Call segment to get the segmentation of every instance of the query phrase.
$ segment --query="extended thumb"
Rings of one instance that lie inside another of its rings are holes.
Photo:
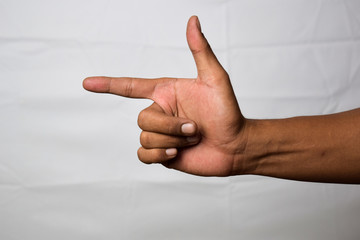
[[[188,20],[187,30],[186,34],[189,47],[193,55],[197,68],[198,74],[200,78],[206,77],[210,74],[214,76],[213,74],[219,73],[219,71],[225,71],[221,65],[218,61],[211,48],[208,42],[204,36],[201,31],[201,26],[199,20],[197,16],[193,16]]]

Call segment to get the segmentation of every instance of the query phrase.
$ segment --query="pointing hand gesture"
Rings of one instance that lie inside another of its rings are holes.
[[[148,79],[131,78],[91,77],[84,80],[83,84],[84,88],[90,91],[104,93],[110,93],[129,98],[149,98],[155,102],[139,114],[138,123],[142,131],[140,141],[142,146],[138,151],[138,158],[145,163],[162,163],[167,167],[193,174],[205,176],[227,176],[239,170],[243,164],[240,159],[246,144],[245,120],[241,113],[230,82],[229,76],[218,61],[211,48],[201,31],[200,23],[197,17],[193,15],[188,22],[186,35],[189,47],[193,55],[196,65],[198,74],[197,78],[192,79],[170,78]]]
[[[203,34],[197,16],[192,16],[187,25],[187,41],[195,61],[198,74],[197,78],[192,79],[170,78],[149,79],[94,77],[85,79],[83,83],[84,88],[90,91],[115,94],[130,98],[149,98],[155,102],[139,114],[138,123],[142,131],[140,141],[142,146],[138,151],[138,158],[145,163],[161,163],[167,167],[202,176],[225,176],[243,174],[252,174],[307,181],[347,183],[360,183],[360,108],[335,114],[281,119],[249,120],[243,117],[238,106],[228,75],[216,58]]]

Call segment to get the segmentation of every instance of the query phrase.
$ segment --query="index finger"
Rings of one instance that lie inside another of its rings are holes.
[[[154,91],[157,84],[159,83],[160,79],[151,79],[137,78],[121,77],[117,78],[107,77],[102,77],[92,77],[86,78],[83,82],[83,86],[86,90],[99,93],[107,93],[119,95],[124,97],[133,98],[146,98],[150,99]]]

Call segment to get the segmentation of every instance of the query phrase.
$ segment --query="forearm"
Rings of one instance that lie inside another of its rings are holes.
[[[305,181],[349,183],[360,183],[360,109],[330,115],[301,117],[285,119],[273,120],[248,120],[246,126],[248,135],[246,148],[240,159],[246,163],[244,171],[245,173],[269,176],[281,178]]]

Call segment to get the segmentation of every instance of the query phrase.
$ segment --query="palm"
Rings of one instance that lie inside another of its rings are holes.
[[[190,119],[197,123],[201,136],[201,140],[197,145],[181,149],[178,154],[177,158],[167,164],[171,167],[190,173],[200,175],[229,175],[232,169],[234,152],[239,150],[239,144],[236,140],[243,123],[243,118],[238,107],[237,102],[229,84],[225,90],[215,85],[210,85],[199,79],[171,79],[158,84],[156,90],[153,94],[153,98],[167,114],[179,117]],[[221,81],[228,82],[228,79],[221,79]],[[223,77],[227,78],[226,73]]]

